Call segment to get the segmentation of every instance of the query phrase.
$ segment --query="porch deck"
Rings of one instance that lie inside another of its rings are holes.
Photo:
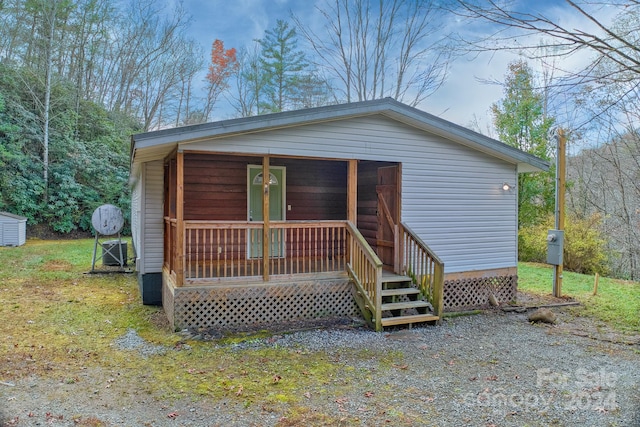
[[[181,230],[175,220],[165,218],[166,235],[163,298],[168,316],[175,327],[231,327],[243,324],[277,323],[300,319],[314,319],[330,316],[352,316],[360,312],[373,328],[380,331],[385,326],[439,320],[442,312],[443,264],[404,225],[396,230],[395,244],[398,249],[393,273],[384,269],[382,262],[357,229],[349,221],[275,222],[268,227],[262,222],[240,222],[184,221]],[[178,250],[177,237],[182,234],[183,250]]]

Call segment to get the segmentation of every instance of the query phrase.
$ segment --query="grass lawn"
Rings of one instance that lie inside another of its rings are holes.
[[[181,337],[169,329],[161,308],[144,306],[141,302],[135,274],[89,274],[94,241],[90,239],[61,241],[28,240],[26,245],[14,248],[0,247],[0,337],[0,381],[10,381],[31,376],[56,379],[65,384],[72,384],[78,381],[75,373],[90,369],[101,369],[113,377],[126,379],[137,388],[133,393],[146,393],[163,398],[231,398],[246,406],[258,402],[265,408],[288,404],[294,413],[299,402],[304,402],[304,392],[312,386],[340,380],[346,389],[359,372],[346,370],[329,355],[319,352],[313,354],[284,348],[267,348],[243,351],[239,362],[238,353],[214,346],[208,342],[190,341],[187,351],[171,351],[169,355],[133,356],[132,352],[118,349],[113,343],[133,328],[146,342],[172,349],[181,348],[184,344]],[[391,366],[398,354],[381,355],[381,366]]]
[[[562,295],[571,297],[582,303],[583,306],[575,311],[576,315],[592,317],[599,320],[616,329],[625,332],[640,332],[640,282],[635,282],[599,277],[597,296],[593,296],[595,276],[592,276],[563,271]],[[543,295],[552,295],[553,273],[553,267],[548,265],[520,262],[518,268],[518,287],[520,291]]]

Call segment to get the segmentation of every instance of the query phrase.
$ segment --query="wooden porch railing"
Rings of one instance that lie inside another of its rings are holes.
[[[177,224],[175,219],[165,218],[165,266],[175,278],[176,256],[184,254],[184,279],[187,284],[202,281],[257,279],[267,277],[307,274],[318,276],[324,273],[347,272],[355,283],[360,297],[361,310],[369,322],[374,324],[376,330],[382,330],[382,262],[356,227],[349,221],[275,222],[270,223],[267,263],[262,255],[265,246],[262,242],[263,234],[263,222],[233,221],[224,222],[202,221],[184,221],[184,247],[181,252],[176,243]],[[435,316],[442,317],[443,305],[444,264],[426,244],[404,223],[398,226],[397,252],[400,268],[396,273],[408,276],[413,284],[433,307]]]
[[[358,229],[351,222],[347,222],[349,256],[347,266],[348,273],[358,288],[358,293],[364,301],[364,307],[360,307],[361,311],[369,323],[373,323],[377,331],[382,329],[381,319],[382,291],[382,271],[383,263],[372,249]]]
[[[402,271],[397,273],[406,275],[410,277],[414,285],[420,290],[422,295],[431,303],[434,309],[434,314],[442,319],[443,309],[444,265],[440,259],[409,227],[402,223],[399,227],[400,238],[399,255]]]
[[[264,264],[262,237],[263,223],[258,221],[237,221],[225,222],[203,221],[184,221],[184,279],[192,282],[203,280],[240,279],[265,277],[264,270],[266,264],[268,269],[267,277],[303,274],[318,274],[345,270],[346,258],[346,231],[344,222],[332,221],[298,222],[271,222],[269,230],[268,255],[268,262]]]

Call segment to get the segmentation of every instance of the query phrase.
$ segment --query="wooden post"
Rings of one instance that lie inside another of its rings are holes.
[[[405,254],[405,231],[403,226],[401,222],[399,221],[397,229],[397,235],[396,239],[397,243],[396,250],[396,257],[397,263],[395,273],[401,275],[406,275]]]
[[[357,180],[358,161],[354,159],[350,159],[348,163],[347,190],[347,220],[351,222],[355,226],[357,226]]]
[[[184,234],[184,156],[183,152],[177,152],[176,173],[176,248],[177,248],[175,268],[176,276],[176,286],[180,287],[184,285],[184,276],[185,254],[186,250]]]
[[[401,226],[402,220],[401,214],[402,212],[402,164],[397,164],[396,187],[396,222],[394,232],[394,272],[397,274],[403,274],[404,269],[402,263],[404,251],[403,244],[403,230]]]
[[[375,302],[375,330],[380,333],[383,329],[382,324],[382,312],[381,308],[382,302],[382,266],[380,266],[375,269],[375,296],[374,294]]]
[[[442,321],[443,317],[443,311],[444,303],[443,299],[444,285],[444,264],[440,263],[436,263],[434,267],[433,288],[433,300],[434,314],[439,316],[439,321]]]
[[[565,220],[565,198],[566,164],[566,149],[565,151],[566,139],[564,131],[561,127],[558,131],[557,147],[556,170],[556,230],[564,230]],[[563,261],[560,264],[555,266],[554,282],[553,287],[553,293],[555,297],[562,297]]]
[[[263,161],[263,169],[262,173],[263,177],[263,232],[262,247],[263,269],[263,281],[269,281],[269,262],[270,234],[270,179],[269,156],[264,156]]]
[[[358,160],[352,159],[348,161],[347,188],[347,221],[357,228],[357,188]],[[353,262],[353,256],[351,249],[353,248],[351,238],[346,241],[347,247],[345,248],[347,256],[346,262],[349,263]]]
[[[597,272],[595,275],[594,284],[593,296],[597,295],[598,287],[599,278],[599,274]]]

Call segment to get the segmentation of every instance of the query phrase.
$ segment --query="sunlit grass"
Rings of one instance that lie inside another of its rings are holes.
[[[0,334],[4,337],[0,351],[6,359],[4,376],[19,376],[35,373],[56,375],[58,370],[67,370],[77,365],[111,363],[117,362],[118,357],[113,355],[112,342],[129,328],[149,330],[149,317],[159,309],[142,305],[137,292],[135,276],[128,274],[90,274],[94,240],[86,240],[52,241],[29,240],[25,246],[14,248],[0,248],[0,265],[4,266],[0,272],[0,318],[5,319],[0,325]]]
[[[635,282],[599,277],[597,295],[593,296],[595,276],[580,274],[564,271],[562,283],[562,295],[571,297],[582,303],[583,307],[577,313],[597,319],[619,330],[627,332],[640,332],[640,282]],[[553,270],[551,266],[529,263],[520,263],[518,269],[518,286],[519,290],[542,295],[552,295],[552,280]]]

